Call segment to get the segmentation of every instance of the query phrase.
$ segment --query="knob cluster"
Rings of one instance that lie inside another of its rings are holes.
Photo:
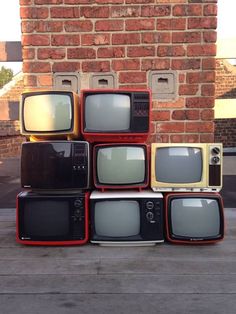
[[[211,151],[212,156],[211,159],[211,164],[219,164],[220,162],[220,148],[216,146],[212,148]]]

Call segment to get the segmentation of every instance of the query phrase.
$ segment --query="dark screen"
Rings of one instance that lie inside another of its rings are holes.
[[[31,237],[51,237],[64,236],[68,235],[69,231],[69,203],[65,201],[55,201],[47,200],[41,201],[33,200],[35,201],[26,202],[24,209],[24,219],[23,217],[24,225],[24,232],[26,236]]]

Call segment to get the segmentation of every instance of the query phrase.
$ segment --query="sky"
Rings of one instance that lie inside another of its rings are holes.
[[[0,0],[0,41],[20,41],[21,39],[20,21],[19,12],[19,0]],[[236,19],[235,15],[236,9],[236,0],[218,0],[218,28],[217,28],[219,41],[220,39],[235,38],[236,42],[236,36],[235,32],[236,28]],[[15,74],[20,71],[21,65],[16,63],[14,66],[8,62],[3,65],[13,69]],[[0,63],[0,67],[4,64]]]

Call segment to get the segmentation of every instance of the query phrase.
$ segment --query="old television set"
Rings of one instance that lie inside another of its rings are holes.
[[[99,189],[121,189],[136,188],[141,189],[147,187],[149,183],[149,165],[148,148],[146,144],[111,144],[105,143],[107,144],[98,144],[94,146],[93,157],[93,164],[94,172],[93,170],[94,185]]]
[[[96,190],[91,193],[90,198],[90,239],[91,243],[95,243],[106,246],[132,246],[153,245],[164,241],[163,228],[163,195],[160,193],[156,193],[150,190],[135,191],[106,191],[104,192]]]
[[[19,243],[29,245],[46,245],[50,246],[63,245],[78,245],[85,244],[88,240],[88,203],[89,197],[88,193],[66,194],[40,194],[32,192],[28,192],[24,191],[17,195],[16,226],[16,241]]]
[[[60,190],[65,189],[70,190],[74,189],[76,190],[89,188],[90,184],[90,160],[89,143],[85,141],[40,141],[38,142],[26,142],[22,144],[21,153],[21,186],[24,188],[44,190]]]
[[[21,97],[20,112],[20,126],[21,134],[27,136],[31,141],[35,141],[43,139],[73,139],[79,137],[79,96],[75,93],[71,91],[65,91],[47,90],[45,91],[35,91],[23,92]]]
[[[222,144],[218,143],[172,143],[174,144],[166,143],[152,143],[151,148],[151,188],[155,191],[205,191],[205,192],[209,191],[219,192],[222,186],[222,153],[223,151]]]
[[[93,89],[89,90],[81,90],[81,132],[84,138],[90,142],[145,142],[149,134],[150,126],[150,105],[151,101],[150,90],[128,89]]]
[[[165,196],[165,210],[166,232],[167,240],[173,243],[194,244],[205,244],[218,242],[224,238],[224,213],[222,197],[217,193],[183,193],[167,193]]]

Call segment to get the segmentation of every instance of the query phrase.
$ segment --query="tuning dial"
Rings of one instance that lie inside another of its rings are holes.
[[[154,203],[152,201],[148,201],[146,204],[146,208],[149,210],[152,210],[154,207]]]
[[[220,152],[220,148],[218,147],[214,147],[212,148],[212,152],[214,155],[218,155]]]
[[[211,162],[212,160],[212,164],[218,164],[220,162],[220,158],[218,156],[214,156],[213,158],[212,156]]]
[[[146,217],[148,221],[152,221],[154,217],[154,216],[153,212],[150,211],[146,213]]]
[[[80,199],[76,199],[74,202],[74,206],[77,208],[81,207],[82,203],[82,200]]]

